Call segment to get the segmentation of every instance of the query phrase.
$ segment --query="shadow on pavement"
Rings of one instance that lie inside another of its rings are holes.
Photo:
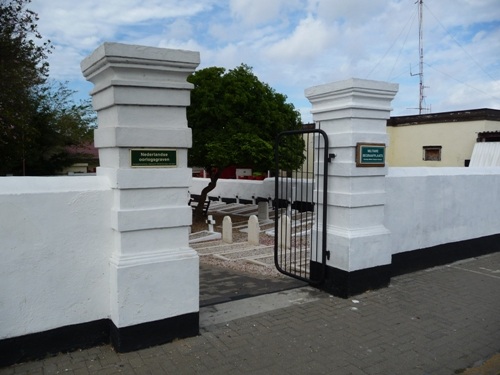
[[[200,307],[210,306],[216,304],[267,294],[307,286],[306,282],[287,277],[268,277],[240,272],[230,269],[204,264],[200,264]]]

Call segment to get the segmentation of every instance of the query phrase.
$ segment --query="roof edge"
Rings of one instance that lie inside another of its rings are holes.
[[[449,122],[459,122],[483,120],[500,121],[500,110],[487,108],[483,108],[477,109],[443,112],[418,115],[394,116],[387,120],[387,126],[395,126],[414,125]]]

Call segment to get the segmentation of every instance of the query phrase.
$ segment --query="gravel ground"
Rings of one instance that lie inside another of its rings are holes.
[[[272,277],[281,278],[285,276],[278,272],[272,263],[267,265],[257,264],[247,259],[234,259],[230,260],[222,259],[215,254],[200,256],[200,262],[206,264],[234,270],[245,273],[251,274],[255,276]],[[247,243],[248,234],[240,231],[241,230],[233,226],[233,244]],[[193,249],[198,249],[202,255],[202,249],[208,247],[217,246],[221,245],[221,249],[226,245],[220,240],[192,244]],[[269,236],[264,233],[260,233],[260,245],[263,246],[274,246],[274,237]],[[208,226],[203,220],[198,222],[194,222],[191,229],[192,233],[207,230]],[[221,215],[213,214],[212,216],[216,223],[214,227],[216,231],[222,233],[222,221],[225,215]],[[230,216],[233,223],[239,223],[248,220],[248,218],[237,216]],[[269,255],[273,254],[273,248],[269,247]]]

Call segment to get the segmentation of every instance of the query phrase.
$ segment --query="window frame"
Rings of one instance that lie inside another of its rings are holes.
[[[442,146],[434,145],[430,145],[432,146],[423,146],[423,154],[422,159],[425,161],[441,161],[442,159]],[[437,151],[437,157],[432,157],[430,153],[435,154]]]

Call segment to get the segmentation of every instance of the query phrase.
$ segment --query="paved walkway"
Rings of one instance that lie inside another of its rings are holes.
[[[254,276],[220,267],[210,266],[205,264],[201,264],[200,269],[200,307],[203,307],[242,299],[296,288],[306,286],[306,283],[289,277],[275,278]]]
[[[500,252],[448,265],[393,278],[390,287],[365,293],[350,299],[339,299],[306,286],[205,307],[200,310],[201,332],[199,336],[131,353],[117,354],[108,345],[0,369],[0,374],[276,374],[487,374],[500,374],[500,358],[494,355],[500,351]]]

